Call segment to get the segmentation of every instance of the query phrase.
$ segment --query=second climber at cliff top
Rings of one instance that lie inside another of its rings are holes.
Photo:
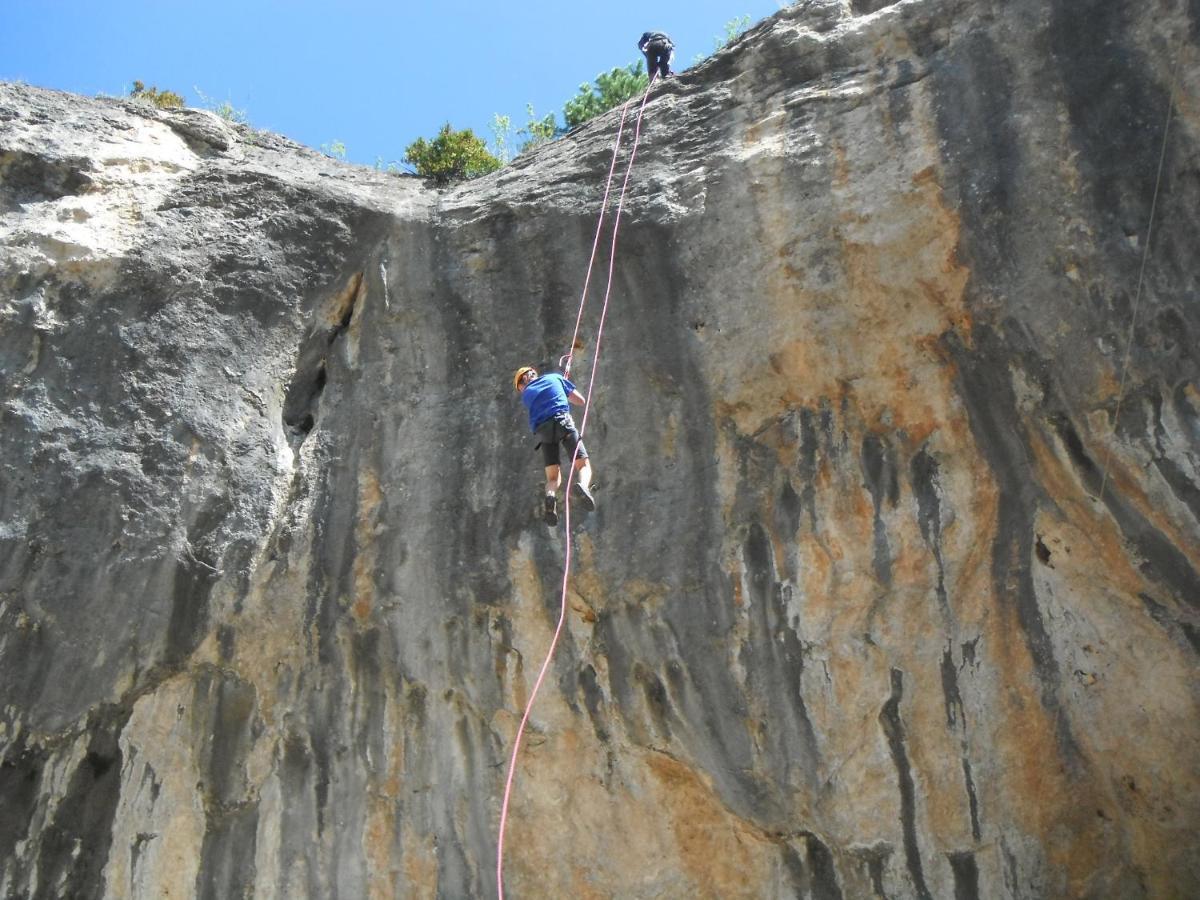
[[[657,71],[661,78],[667,78],[671,76],[670,64],[674,54],[674,46],[669,36],[662,32],[645,32],[639,41],[638,46],[645,56],[648,76],[652,82]]]
[[[535,449],[541,448],[545,470],[546,482],[544,502],[544,519],[548,525],[558,524],[557,492],[561,482],[560,463],[560,444],[570,457],[574,457],[576,476],[573,488],[587,510],[595,510],[595,502],[591,492],[592,476],[590,461],[569,411],[569,402],[584,405],[585,399],[568,379],[556,373],[539,374],[535,368],[526,366],[516,370],[513,383],[529,413],[529,423],[535,437]]]

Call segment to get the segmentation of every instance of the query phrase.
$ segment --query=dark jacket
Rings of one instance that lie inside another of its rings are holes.
[[[654,45],[654,49],[665,50],[673,49],[674,45],[669,36],[661,32],[645,32],[642,36],[638,43],[639,49],[645,52],[650,45]]]

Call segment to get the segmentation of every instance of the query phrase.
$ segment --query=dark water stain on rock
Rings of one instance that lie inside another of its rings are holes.
[[[226,898],[247,897],[253,894],[256,875],[255,863],[259,815],[257,803],[251,803],[224,811],[218,819],[209,823],[200,849],[200,863],[196,885],[196,896],[205,900],[226,900]]]
[[[1079,761],[1081,755],[1059,695],[1060,672],[1047,626],[1040,608],[1032,576],[1034,522],[1043,493],[1032,464],[1028,441],[1016,410],[1016,402],[1004,360],[1007,353],[997,332],[981,325],[974,332],[975,348],[969,351],[953,333],[947,333],[942,341],[956,364],[962,397],[975,439],[999,486],[996,533],[992,556],[992,583],[996,598],[1014,611],[1024,635],[1039,682],[1041,703],[1053,717],[1059,749],[1069,761]]]
[[[976,280],[1003,280],[1012,264],[1019,211],[1016,206],[1023,163],[1021,145],[1014,126],[1011,92],[1007,88],[1013,78],[1010,64],[987,32],[974,31],[945,52],[947,58],[933,70],[930,80],[934,93],[937,127],[944,141],[945,165],[949,171],[948,188],[964,221],[962,250]]]
[[[899,495],[899,486],[896,469],[895,452],[889,441],[876,434],[867,434],[863,439],[861,457],[863,473],[874,504],[874,566],[876,577],[886,587],[892,584],[892,559],[882,512],[885,502],[892,507],[897,506]]]
[[[937,568],[937,578],[936,593],[940,608],[948,620],[952,617],[945,582],[945,564],[942,547],[940,468],[935,457],[923,447],[910,461],[910,480],[918,508],[918,520],[922,536],[934,557]]]
[[[41,834],[37,854],[37,875],[32,897],[38,900],[63,897],[98,898],[103,895],[104,881],[102,875],[112,843],[112,825],[120,795],[120,777],[123,758],[118,736],[128,720],[129,712],[116,709],[106,709],[93,716],[91,737],[84,755],[73,772],[49,824]]]
[[[18,739],[5,747],[0,765],[0,807],[5,811],[0,817],[0,873],[12,884],[19,883],[19,863],[15,852],[16,846],[28,836],[29,828],[39,801],[39,793],[48,754],[42,747],[26,747],[24,740]]]
[[[787,783],[793,767],[798,767],[805,780],[815,780],[819,759],[816,736],[801,689],[804,669],[804,654],[795,622],[789,612],[784,586],[778,583],[770,538],[760,524],[754,522],[750,527],[743,554],[749,588],[750,639],[744,644],[740,655],[748,673],[749,685],[756,700],[765,709],[768,726],[764,746],[767,764],[782,782]]]
[[[980,900],[979,883],[979,873],[974,853],[967,851],[948,853],[954,880],[955,889],[954,900]]]
[[[923,863],[921,859],[916,820],[916,788],[909,760],[904,726],[900,714],[900,703],[903,697],[903,671],[893,668],[891,672],[891,692],[880,713],[879,720],[883,729],[896,770],[900,795],[900,818],[904,838],[905,860],[916,895],[924,900],[933,900],[925,880]]]
[[[1200,609],[1200,575],[1186,554],[1117,491],[1114,486],[1105,485],[1102,470],[1089,456],[1075,427],[1064,415],[1053,421],[1068,452],[1068,456],[1085,485],[1098,496],[1104,486],[1102,499],[1118,526],[1143,559],[1141,571],[1173,592],[1179,601],[1195,609]]]

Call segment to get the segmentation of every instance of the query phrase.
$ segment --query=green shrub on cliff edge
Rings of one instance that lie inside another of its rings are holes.
[[[606,73],[599,74],[595,80],[595,86],[585,83],[580,86],[578,94],[564,105],[564,116],[568,128],[574,128],[596,116],[613,108],[645,90],[649,79],[641,64],[636,62],[623,67],[616,67]]]
[[[183,96],[175,92],[167,90],[160,90],[153,86],[147,88],[141,80],[134,80],[132,89],[129,94],[130,98],[142,102],[148,103],[162,109],[181,108],[185,105]]]
[[[231,124],[249,126],[248,114],[245,109],[236,108],[229,99],[218,101],[206,94],[194,85],[194,90],[199,100],[200,107],[210,111]]]
[[[501,162],[487,150],[485,142],[474,134],[471,129],[455,131],[448,122],[431,142],[421,137],[407,147],[403,161],[413,167],[418,175],[431,178],[440,184],[477,177],[495,171],[501,167]]]

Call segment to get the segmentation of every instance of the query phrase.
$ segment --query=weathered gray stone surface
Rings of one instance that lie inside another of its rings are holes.
[[[597,463],[601,509],[578,524],[568,627],[521,759],[508,840],[506,886],[511,897],[1188,897],[1200,894],[1200,272],[1200,3],[1111,0],[812,0],[787,9],[652,97],[631,186],[589,442]],[[449,191],[349,166],[211,117],[0,84],[0,895],[7,897],[462,897],[494,894],[496,829],[508,747],[555,623],[563,537],[538,521],[539,472],[509,380],[517,364],[554,361],[569,342],[617,112],[487,178]],[[1155,229],[1120,410],[1122,372],[1177,47],[1183,54]],[[597,309],[584,320],[591,355]]]

